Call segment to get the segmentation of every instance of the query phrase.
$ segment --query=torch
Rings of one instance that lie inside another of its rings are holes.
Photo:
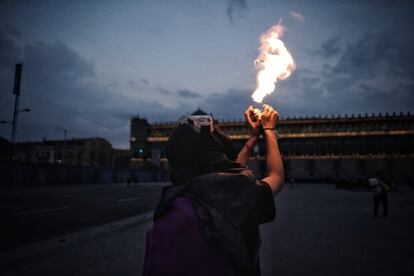
[[[256,77],[257,87],[251,96],[254,102],[253,109],[251,116],[255,122],[260,116],[262,111],[263,105],[262,103],[265,96],[272,93],[275,89],[277,80],[283,80],[289,77],[295,68],[294,60],[282,41],[280,39],[285,31],[285,27],[281,25],[281,19],[278,24],[271,27],[264,33],[260,37],[261,44],[259,48],[259,56],[255,59],[254,64],[257,69],[257,73]]]

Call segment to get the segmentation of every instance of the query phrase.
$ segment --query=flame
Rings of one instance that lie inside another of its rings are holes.
[[[275,89],[275,85],[278,79],[283,80],[289,77],[295,68],[295,65],[292,56],[286,48],[284,44],[280,39],[283,35],[285,29],[281,24],[281,20],[279,23],[269,28],[266,32],[261,35],[260,39],[261,45],[259,49],[260,53],[254,63],[258,69],[257,76],[257,87],[252,96],[253,100],[256,102],[261,103],[265,96],[272,93]]]

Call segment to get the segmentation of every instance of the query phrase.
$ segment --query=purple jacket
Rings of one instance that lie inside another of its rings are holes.
[[[148,231],[146,241],[147,242],[143,276],[168,275],[192,276],[194,275],[205,276],[216,275],[238,275],[228,258],[222,251],[211,249],[208,245],[200,230],[197,221],[191,198],[187,197],[178,197],[174,201],[168,214],[160,218],[155,221],[152,229]]]

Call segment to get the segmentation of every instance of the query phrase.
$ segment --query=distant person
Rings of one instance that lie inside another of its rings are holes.
[[[295,185],[295,178],[293,177],[291,177],[290,180],[291,185],[290,186],[291,189],[295,188],[294,183]]]
[[[377,175],[377,177],[374,178],[370,178],[369,181],[370,186],[374,188],[375,193],[373,198],[374,202],[374,218],[378,217],[379,210],[379,206],[382,205],[383,211],[383,218],[386,218],[388,213],[388,199],[387,194],[390,190],[390,186],[383,180],[381,171]]]
[[[278,113],[270,106],[266,105],[261,116],[257,122],[253,122],[251,116],[251,106],[245,113],[247,121],[252,130],[252,135],[238,155],[234,154],[229,138],[214,125],[211,116],[185,116],[181,117],[167,144],[166,152],[169,163],[173,169],[170,177],[173,184],[163,189],[160,201],[155,211],[153,227],[147,232],[145,264],[143,276],[164,275],[195,275],[200,276],[209,275],[260,275],[259,260],[259,250],[260,244],[259,225],[274,220],[275,212],[273,196],[281,190],[284,179],[283,165],[276,138],[275,129],[278,122]],[[251,170],[245,166],[260,133],[263,134],[267,147],[267,176],[260,181],[256,179]]]
[[[132,176],[130,175],[129,175],[126,180],[127,180],[127,187],[128,187],[132,184],[133,180]]]

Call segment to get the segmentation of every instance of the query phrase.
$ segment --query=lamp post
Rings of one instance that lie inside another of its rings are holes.
[[[30,112],[32,111],[28,108],[24,108],[26,109],[19,109],[21,110],[15,109],[13,117],[12,126],[12,130],[11,141],[13,145],[15,142],[16,134],[17,122],[18,114],[22,112]]]
[[[11,143],[9,147],[6,151],[8,153],[2,153],[5,154],[9,157],[7,158],[12,160],[13,149],[13,145]],[[0,124],[3,124],[12,125],[12,121],[0,120]]]
[[[30,109],[27,108],[23,109],[19,109],[20,88],[21,84],[21,78],[23,65],[21,63],[17,63],[15,67],[15,75],[14,82],[13,93],[15,96],[15,102],[13,115],[12,126],[11,140],[12,148],[12,156],[11,154],[12,161],[15,157],[15,152],[14,148],[15,144],[16,132],[17,125],[18,113],[23,112],[30,112]]]
[[[14,113],[12,123],[11,121],[12,127],[11,141],[12,147],[12,160],[16,159],[15,158],[15,142],[16,136],[17,122],[18,114],[22,112],[30,112],[32,111],[28,108],[20,109],[16,109],[18,106],[18,94],[16,97],[17,100],[16,101]],[[9,123],[9,121],[6,121],[6,123]]]
[[[62,163],[63,165],[65,162],[65,153],[66,141],[67,133],[67,129],[60,127],[59,128],[58,126],[57,131],[63,131],[64,136],[63,145]]]

